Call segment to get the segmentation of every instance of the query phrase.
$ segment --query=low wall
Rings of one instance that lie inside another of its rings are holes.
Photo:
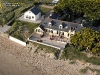
[[[11,40],[24,46],[26,46],[26,43],[13,37],[11,36],[9,36],[10,41]]]
[[[52,47],[60,50],[60,48],[52,45],[47,44],[40,42],[36,42],[38,41],[31,40],[28,38],[29,41],[34,42],[41,44]]]

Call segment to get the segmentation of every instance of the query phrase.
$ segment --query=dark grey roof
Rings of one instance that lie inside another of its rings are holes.
[[[58,19],[58,15],[53,12],[49,12],[45,14],[46,19],[48,17],[52,19]]]
[[[52,12],[53,13],[51,13],[49,18],[55,19],[59,19],[58,18],[57,14],[56,14]]]
[[[35,7],[30,10],[30,11],[34,13],[36,15],[41,12],[37,7]]]
[[[45,28],[43,29],[48,28],[56,30],[69,32],[67,31],[71,30],[75,30],[76,32],[80,30],[82,28],[81,24],[71,22],[63,21],[55,19],[45,18],[47,19],[42,20],[40,24],[40,26],[44,27]],[[59,27],[61,24],[63,28],[61,30]],[[49,24],[50,23],[52,24]]]

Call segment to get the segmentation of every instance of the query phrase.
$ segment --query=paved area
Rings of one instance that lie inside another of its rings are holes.
[[[11,26],[5,25],[3,25],[5,26],[1,28],[0,31],[1,32],[3,33],[7,31]]]
[[[18,18],[18,20],[23,21],[34,23],[40,23],[41,22],[43,17],[42,17],[39,19],[35,21],[27,19],[24,19],[24,15],[22,15],[22,16]]]
[[[61,39],[58,37],[56,37],[51,40],[49,35],[46,35],[41,38],[39,34],[34,33],[29,39],[29,40],[33,40],[33,41],[37,42],[37,40],[41,40],[43,41],[39,43],[41,43],[48,44],[46,45],[52,46],[56,48],[61,49],[65,48],[65,46],[67,43],[68,42],[67,39]]]

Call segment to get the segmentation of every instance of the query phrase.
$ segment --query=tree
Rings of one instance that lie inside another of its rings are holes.
[[[54,10],[55,12],[59,13],[59,10],[62,10],[62,13],[66,8],[69,8],[72,12],[75,12],[75,14],[79,15],[80,14],[84,13],[84,15],[86,15],[86,17],[91,20],[93,19],[93,20],[99,20],[100,19],[100,1],[99,0],[60,0],[59,3],[55,6]],[[57,8],[57,9],[56,8]],[[55,9],[56,9],[56,10]]]
[[[94,52],[92,53],[96,53],[100,52],[100,33],[91,29],[87,28],[83,28],[83,29],[76,33],[75,35],[71,36],[71,41],[70,39],[71,43],[72,44],[80,48],[86,48],[84,49]]]

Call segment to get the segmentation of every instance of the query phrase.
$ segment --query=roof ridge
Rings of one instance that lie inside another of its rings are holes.
[[[48,19],[60,21],[65,22],[76,24],[80,24],[81,23],[77,23],[66,21],[56,19],[52,19],[48,17]]]

